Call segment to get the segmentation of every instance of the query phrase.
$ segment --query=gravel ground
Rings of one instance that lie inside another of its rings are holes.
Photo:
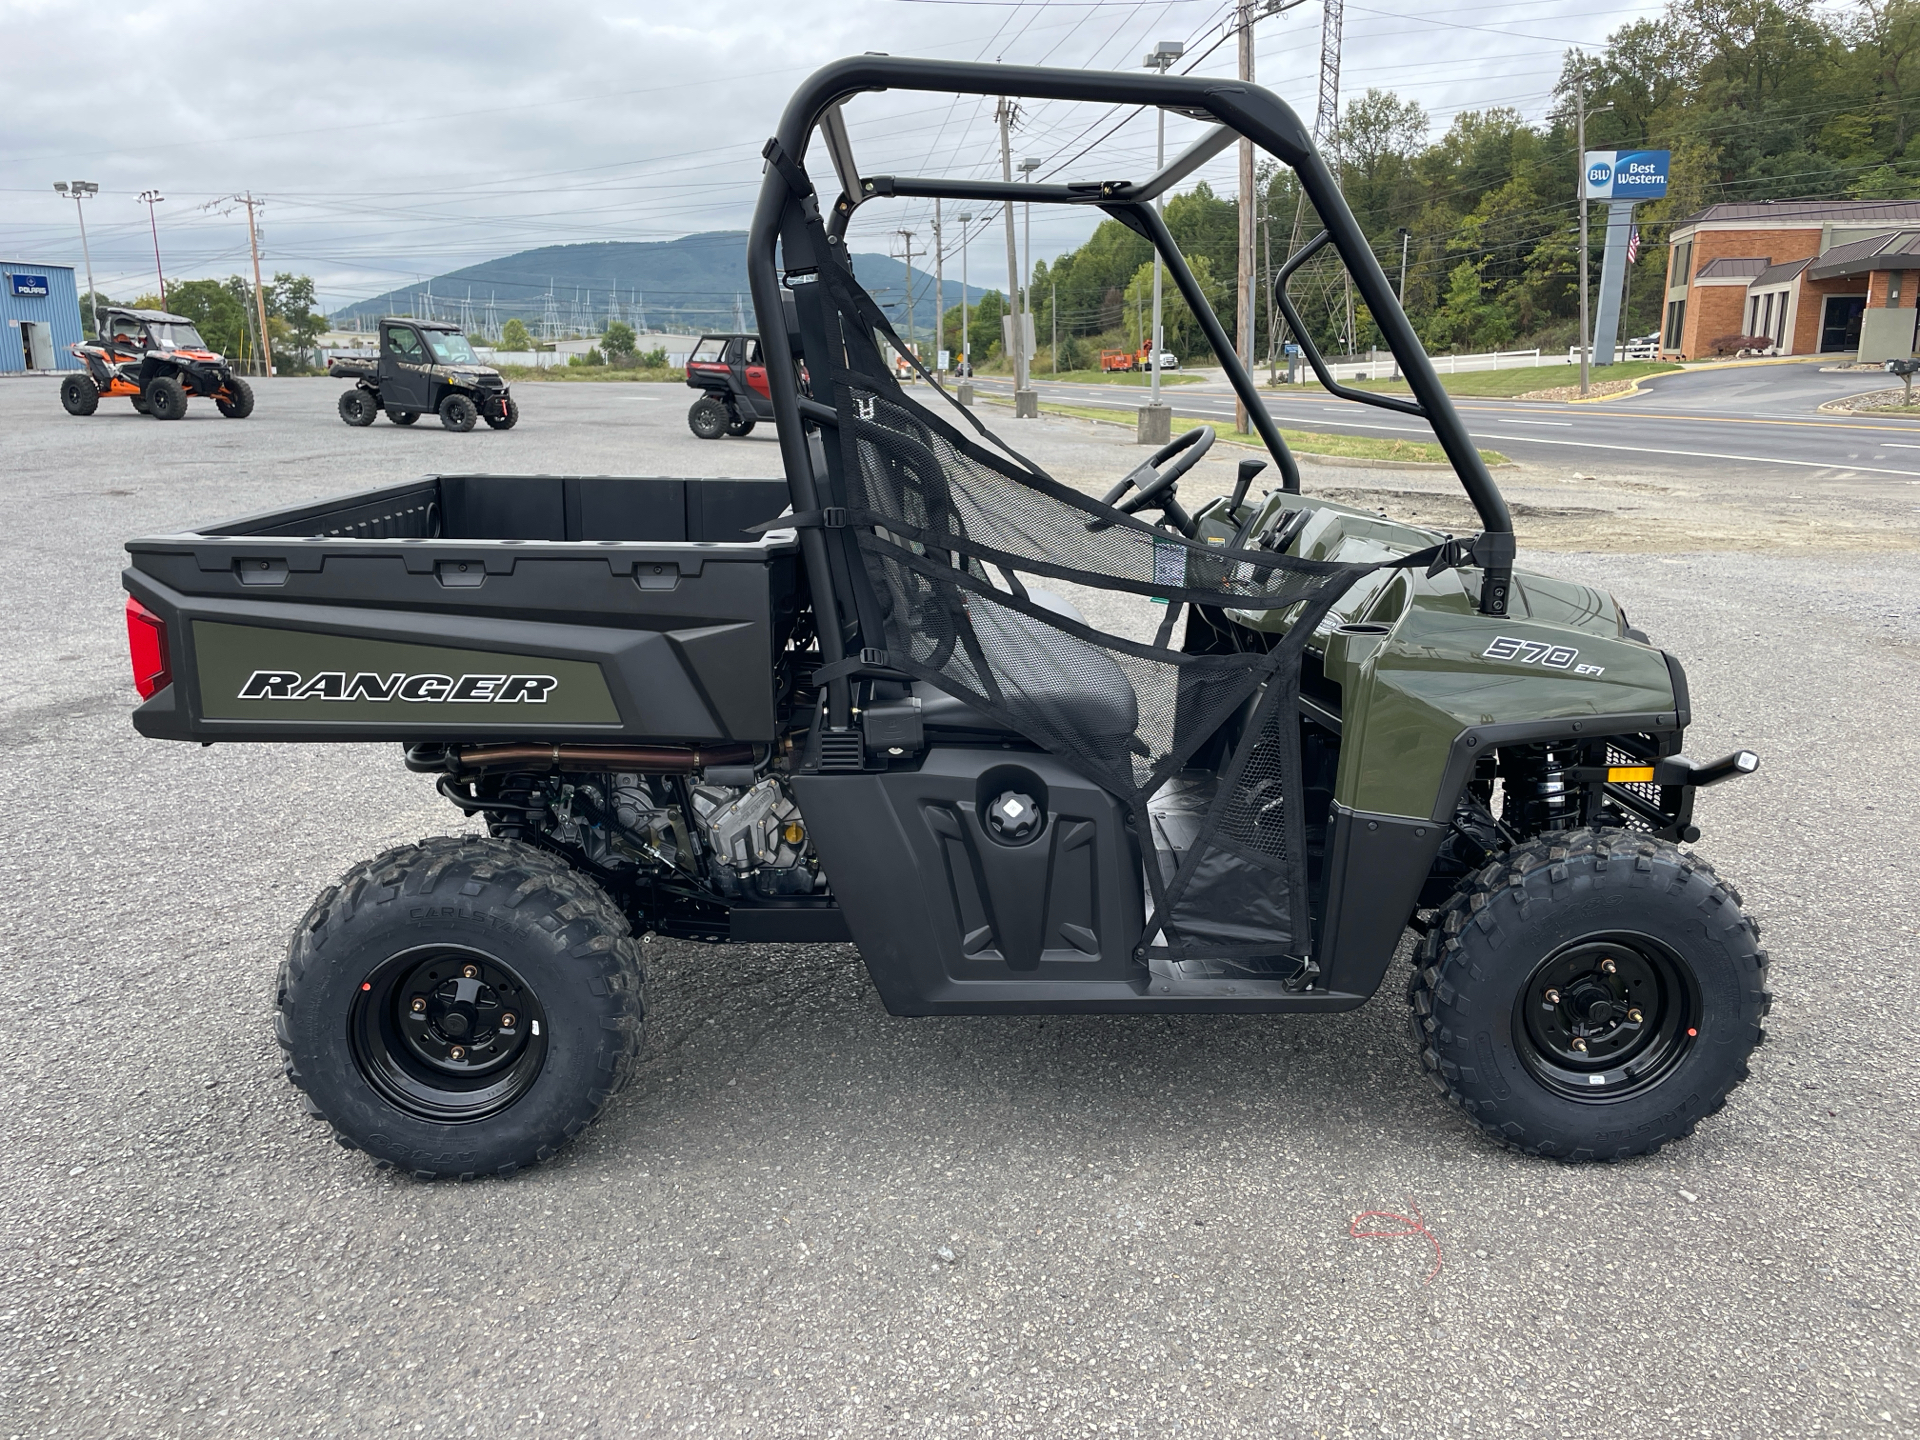
[[[1766,757],[1759,775],[1702,797],[1702,846],[1766,925],[1777,1005],[1751,1081],[1688,1142],[1620,1167],[1568,1168],[1492,1150],[1418,1080],[1396,976],[1366,1008],[1339,1017],[888,1019],[851,948],[651,946],[651,1016],[643,1076],[605,1119],[553,1162],[505,1182],[422,1186],[334,1146],[280,1077],[265,999],[286,934],[314,892],[360,856],[460,821],[388,747],[172,747],[133,735],[117,576],[123,538],[436,469],[774,475],[771,437],[702,445],[684,429],[684,390],[526,386],[524,423],[506,435],[341,426],[325,382],[267,382],[252,421],[62,415],[50,381],[0,381],[0,464],[11,559],[0,582],[9,639],[0,706],[15,799],[0,810],[0,1005],[15,1019],[0,1064],[0,1437],[271,1436],[1890,1435],[1920,1428],[1912,1237],[1917,1096],[1905,990],[1920,956],[1905,789],[1920,661],[1920,556],[1804,547],[1787,553],[1532,554],[1542,568],[1607,584],[1692,673],[1699,754],[1750,744]],[[1021,429],[1021,443],[1064,476],[1102,486],[1138,456],[1120,432],[1051,420]],[[1349,1239],[1360,1211],[1417,1209],[1434,1238]],[[1408,476],[1309,471],[1308,486],[1407,488]],[[1526,472],[1510,488],[1553,493],[1569,476]]]

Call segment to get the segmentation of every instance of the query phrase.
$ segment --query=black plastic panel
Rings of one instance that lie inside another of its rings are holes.
[[[795,791],[830,882],[885,1003],[896,1015],[1066,1008],[1096,997],[1121,1005],[1144,996],[1146,969],[1133,955],[1144,922],[1140,860],[1120,802],[1048,756],[982,748],[935,747],[917,771],[795,777]],[[1015,788],[1045,804],[1045,822],[1032,840],[1014,847],[997,841],[983,825],[983,781],[986,789]]]

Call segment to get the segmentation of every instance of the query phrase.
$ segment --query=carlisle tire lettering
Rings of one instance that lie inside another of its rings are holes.
[[[458,677],[432,673],[380,675],[361,671],[349,677],[344,671],[321,671],[308,675],[286,670],[255,670],[241,687],[236,698],[248,700],[406,701],[416,703],[546,703],[557,687],[557,678],[550,675],[464,674]]]

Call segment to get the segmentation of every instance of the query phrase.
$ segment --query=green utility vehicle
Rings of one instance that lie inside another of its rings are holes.
[[[1688,1134],[1744,1077],[1768,1007],[1765,953],[1734,889],[1692,851],[1697,792],[1757,767],[1751,752],[1691,760],[1685,671],[1600,590],[1517,570],[1510,514],[1304,127],[1274,95],[1232,80],[914,61],[869,54],[829,65],[802,85],[771,140],[748,252],[756,314],[787,318],[764,355],[783,480],[445,474],[129,544],[128,612],[143,735],[182,741],[390,742],[485,834],[407,844],[350,869],[297,924],[273,997],[288,1075],[343,1142],[420,1176],[500,1174],[545,1157],[598,1115],[634,1071],[644,1011],[639,934],[726,944],[853,941],[892,1014],[1220,1014],[1349,1011],[1379,991],[1410,928],[1413,1049],[1442,1094],[1493,1141],[1558,1160],[1624,1159]],[[851,271],[843,235],[861,204],[936,197],[1094,208],[1153,243],[1270,452],[1241,464],[1233,491],[1188,511],[1178,485],[1215,441],[1207,427],[1179,436],[1096,500],[1026,462],[938,392],[900,386],[884,357],[907,351]],[[1457,538],[1302,493],[1299,469],[1153,202],[1244,135],[1294,170],[1325,227],[1281,272],[1279,306],[1329,391],[1429,422],[1480,518],[1479,533]],[[840,108],[880,89],[1161,107],[1214,126],[1145,180],[1020,185],[862,174]],[[1412,388],[1410,400],[1335,384],[1283,287],[1327,245],[1339,255]],[[1048,582],[1108,591],[1111,626],[1092,624]]]
[[[387,316],[379,324],[380,345],[377,359],[339,358],[332,365],[328,373],[357,382],[340,396],[338,410],[344,422],[357,428],[371,425],[383,409],[394,424],[411,426],[424,413],[437,413],[444,428],[462,433],[471,431],[479,419],[495,430],[511,429],[518,420],[518,407],[497,369],[482,364],[464,334],[453,324]]]

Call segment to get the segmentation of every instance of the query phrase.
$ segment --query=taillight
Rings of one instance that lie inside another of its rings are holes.
[[[129,596],[126,603],[126,619],[135,685],[141,698],[147,700],[172,682],[165,621],[142,605],[136,598]]]

